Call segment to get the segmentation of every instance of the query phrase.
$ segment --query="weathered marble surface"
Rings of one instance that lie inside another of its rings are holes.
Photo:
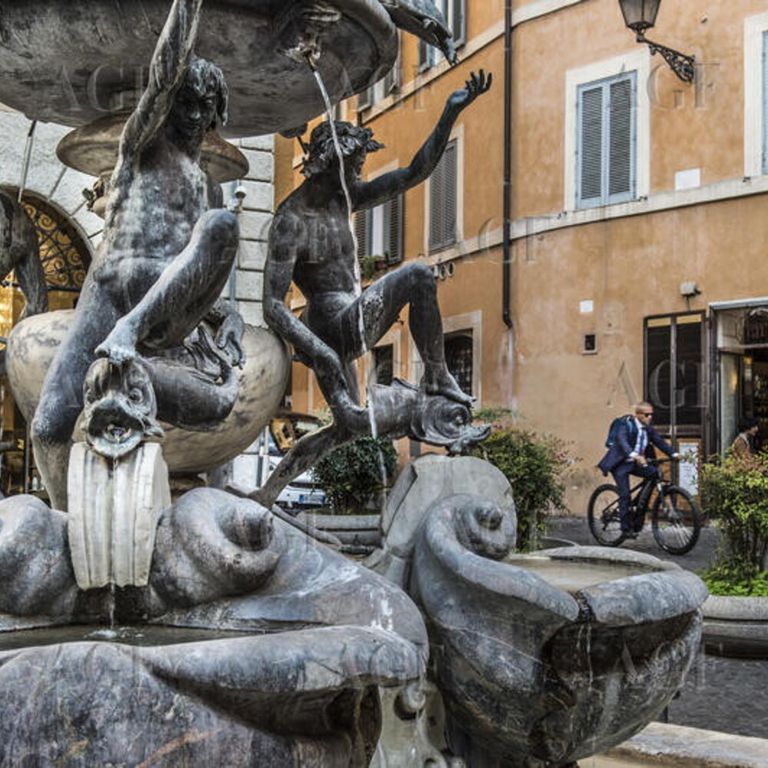
[[[167,469],[160,446],[154,443],[144,443],[130,455],[117,463],[96,454],[85,444],[77,443],[70,453],[69,474],[68,539],[71,558],[79,588],[83,590],[102,588],[112,584],[122,587],[142,587],[148,584],[160,514],[171,506],[171,494]]]
[[[9,33],[0,36],[0,100],[34,118],[76,126],[102,117],[109,109],[129,107],[138,77],[151,58],[154,44],[168,12],[169,3],[158,0],[123,0],[117,14],[113,3],[105,0],[40,0],[32,6],[21,0],[10,0],[3,5],[3,29]],[[281,52],[295,46],[304,27],[302,12],[318,4],[294,1],[276,4],[271,0],[240,0],[236,3],[213,0],[205,4],[196,54],[217,63],[223,70],[230,88],[232,118],[227,128],[228,136],[249,136],[298,126],[323,111],[323,102],[307,63],[293,61]],[[338,22],[326,25],[322,32],[320,68],[334,102],[358,92],[382,78],[392,66],[397,54],[397,29],[379,0],[335,0],[334,7],[342,13]]]
[[[421,657],[410,643],[387,631],[354,627],[339,627],[175,645],[138,648],[91,641],[0,653],[0,766],[49,765],[83,768],[94,766],[251,766],[368,768],[382,723],[377,687],[399,687],[418,680],[424,667]]]
[[[501,534],[504,512],[497,508],[495,515],[484,500],[461,495],[444,499],[433,505],[418,537],[409,589],[427,616],[437,682],[447,709],[449,746],[474,768],[562,766],[606,749],[632,736],[658,715],[682,683],[701,639],[701,606],[708,593],[696,576],[651,557],[593,548],[574,547],[526,556],[510,554],[512,541]],[[555,586],[536,572],[542,562],[573,568],[578,563],[616,570],[616,578],[570,590]],[[467,536],[468,523],[475,535]]]
[[[381,550],[373,553],[366,561],[366,566],[402,587],[406,587],[409,581],[410,565],[419,532],[431,508],[440,500],[458,494],[468,494],[496,504],[503,512],[503,521],[510,539],[509,546],[514,546],[516,535],[516,513],[511,486],[503,474],[488,462],[472,457],[448,457],[436,454],[425,454],[404,468],[389,495],[381,522],[383,542]]]
[[[164,425],[163,453],[171,473],[195,473],[209,470],[222,465],[241,453],[254,442],[280,404],[288,378],[290,360],[284,345],[269,330],[247,326],[242,344],[246,359],[243,369],[235,371],[241,393],[231,413],[224,422],[209,432],[194,432]],[[74,313],[68,309],[29,318],[15,326],[10,336],[7,355],[8,375],[15,400],[26,419],[32,420],[46,372],[73,319]],[[75,431],[75,442],[84,439],[80,424]]]
[[[384,716],[399,733],[420,722],[422,703],[417,693],[423,680],[428,652],[426,631],[419,611],[406,594],[372,572],[315,542],[253,502],[213,489],[196,489],[186,494],[160,516],[148,587],[79,591],[69,557],[66,517],[30,495],[0,502],[0,624],[5,651],[0,651],[0,767],[24,764],[76,766],[111,765],[369,766],[378,742]],[[147,629],[148,647],[128,647],[120,633],[114,643],[93,639],[93,633],[73,637],[74,625],[107,626],[109,620],[134,624],[134,633]],[[232,630],[232,636],[213,640],[172,636],[161,646],[169,627]],[[17,650],[12,629],[46,628],[24,633]],[[388,708],[382,714],[380,690]]]
[[[6,586],[0,597],[0,630],[17,627],[19,617],[41,617],[37,624],[106,623],[111,615],[123,622],[150,621],[158,625],[258,632],[276,632],[322,626],[355,625],[397,633],[427,654],[427,638],[420,612],[406,594],[381,577],[316,542],[251,501],[215,489],[201,488],[189,492],[160,515],[148,587],[142,589],[116,590],[114,604],[107,589],[78,592],[70,560],[65,515],[51,510],[34,497],[22,496],[0,502],[0,577]]]
[[[51,510],[40,500],[31,496],[19,495],[0,501],[0,585],[0,631],[30,625],[46,625],[55,617],[70,616],[74,613],[77,596],[77,589],[67,543],[67,518],[65,514]]]

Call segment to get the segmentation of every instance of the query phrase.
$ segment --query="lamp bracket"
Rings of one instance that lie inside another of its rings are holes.
[[[684,54],[676,50],[650,40],[641,32],[637,34],[637,41],[648,45],[652,55],[659,53],[682,82],[692,83],[695,78],[695,57]]]

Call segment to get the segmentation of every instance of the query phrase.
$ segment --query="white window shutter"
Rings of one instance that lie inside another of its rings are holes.
[[[586,204],[601,200],[602,194],[603,164],[603,112],[604,90],[602,86],[580,89],[579,100],[579,160],[578,164],[579,170],[578,180],[579,190],[578,201]]]

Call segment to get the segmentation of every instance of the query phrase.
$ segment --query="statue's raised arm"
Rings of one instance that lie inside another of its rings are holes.
[[[175,94],[182,83],[193,54],[203,0],[175,0],[156,46],[150,66],[148,83],[138,104],[125,126],[120,143],[120,157],[114,174],[118,174],[123,165],[141,151],[162,127],[172,108]]]
[[[462,111],[491,88],[493,77],[481,70],[478,74],[472,73],[464,88],[456,91],[448,98],[443,112],[434,131],[416,154],[409,166],[382,175],[370,182],[365,182],[359,179],[354,182],[351,191],[354,209],[358,210],[377,206],[426,180],[434,170],[444,153],[454,125]]]

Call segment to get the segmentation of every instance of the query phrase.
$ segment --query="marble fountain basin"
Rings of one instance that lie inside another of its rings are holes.
[[[487,509],[476,517],[486,526],[489,537],[467,536],[466,518],[472,515],[472,497],[456,497],[439,502],[430,512],[417,544],[410,591],[426,615],[438,681],[446,707],[450,748],[475,768],[506,766],[560,766],[604,751],[633,736],[659,715],[683,682],[701,640],[701,607],[708,592],[696,575],[645,554],[589,547],[568,547],[521,555],[498,546],[504,515],[494,522]]]
[[[146,81],[147,67],[170,6],[163,0],[121,0],[118,13],[113,0],[3,0],[0,4],[0,101],[33,118],[78,127],[89,123],[114,110],[124,109]],[[305,27],[304,12],[319,4],[308,0],[211,0],[204,4],[196,53],[217,63],[223,70],[229,87],[231,119],[223,134],[231,137],[264,134],[299,126],[325,109],[309,65],[289,59],[283,52],[295,45]],[[334,103],[360,91],[384,76],[394,63],[397,53],[397,30],[379,0],[334,0],[333,6],[341,17],[320,26],[321,55],[319,68]]]
[[[404,593],[376,575],[315,542],[254,503],[211,489],[189,491],[161,516],[148,586],[82,591],[76,585],[67,541],[67,517],[29,496],[12,497],[0,503],[0,668],[0,765],[129,766],[333,766],[368,768],[387,713],[381,693],[420,685],[429,649],[420,611]]]

